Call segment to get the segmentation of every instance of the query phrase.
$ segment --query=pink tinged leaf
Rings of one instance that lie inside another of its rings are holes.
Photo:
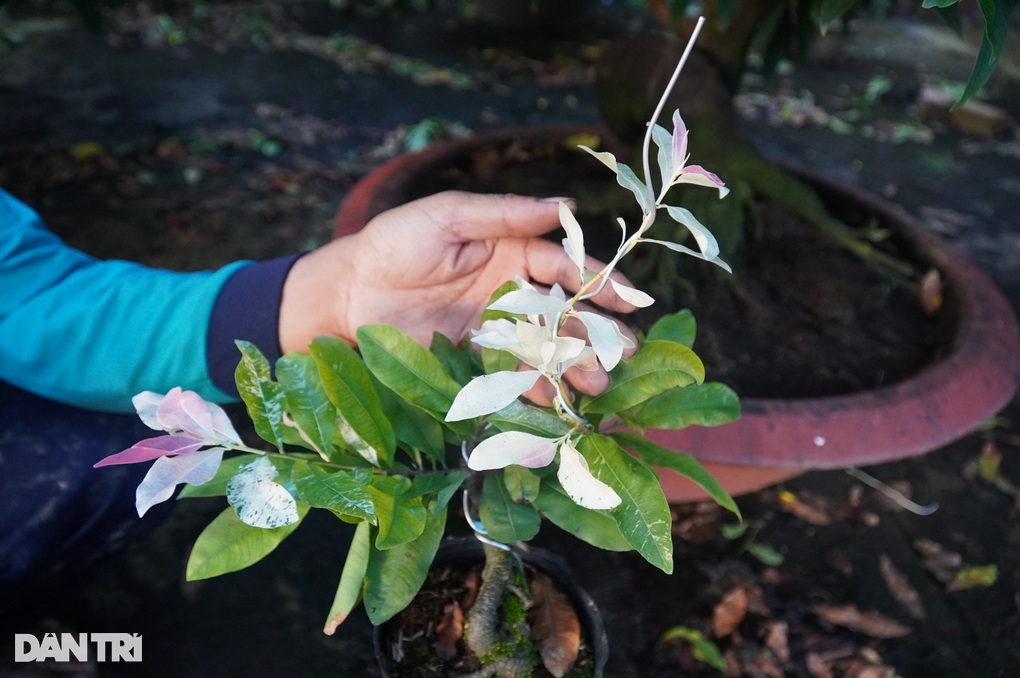
[[[673,113],[673,129],[672,163],[674,168],[683,168],[687,159],[688,131],[682,119],[678,110]]]
[[[566,301],[548,295],[542,294],[534,290],[521,289],[507,293],[487,307],[491,310],[495,310],[528,315],[537,314],[554,314],[564,312],[570,307]]]
[[[194,453],[203,446],[203,442],[183,437],[166,435],[147,439],[135,443],[132,447],[105,458],[94,464],[94,468],[122,464],[128,464],[149,461],[163,457],[179,455],[188,455]]]
[[[227,483],[226,494],[228,503],[235,508],[239,519],[250,526],[269,529],[293,524],[300,518],[294,498],[285,487],[273,481],[278,471],[266,457],[259,458],[242,466]]]
[[[184,391],[176,387],[167,393],[157,410],[157,418],[165,430],[172,432],[180,432],[200,440],[229,444],[240,444],[240,439],[223,410],[217,405],[207,402],[194,391]]]
[[[530,370],[521,372],[503,371],[477,377],[467,384],[457,395],[446,417],[446,421],[459,421],[489,414],[502,409],[514,401],[533,386],[541,375],[538,371]]]
[[[623,334],[615,321],[599,314],[588,312],[578,312],[578,316],[586,327],[591,345],[603,366],[607,371],[612,370],[619,362],[622,357],[624,349],[633,347],[633,342]]]
[[[654,304],[654,298],[644,292],[617,282],[611,279],[610,283],[618,296],[625,301],[639,308],[644,308]]]
[[[225,449],[221,447],[215,447],[188,455],[173,457],[163,457],[156,460],[136,490],[136,509],[140,518],[153,506],[170,498],[178,484],[187,483],[194,485],[201,485],[211,480],[219,469]]]
[[[698,165],[690,165],[683,168],[681,173],[674,183],[685,183],[699,185],[718,189],[720,199],[726,196],[730,192],[723,181],[715,174],[706,170]]]
[[[560,460],[557,476],[562,486],[570,498],[581,507],[591,509],[610,509],[619,505],[621,500],[617,493],[610,487],[592,475],[586,460],[569,442],[565,442],[560,448]]]
[[[165,396],[151,391],[144,391],[132,397],[132,402],[141,421],[147,426],[155,430],[163,431],[164,430],[157,417],[156,413],[160,404]]]
[[[471,453],[468,464],[469,468],[477,471],[499,469],[513,464],[533,468],[545,467],[553,461],[559,439],[542,437],[524,432],[508,431],[488,438],[477,445]]]

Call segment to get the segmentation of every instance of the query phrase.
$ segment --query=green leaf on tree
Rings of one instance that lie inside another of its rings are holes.
[[[236,341],[242,357],[235,372],[235,381],[241,398],[244,402],[256,433],[264,440],[272,444],[282,451],[287,435],[287,427],[284,422],[284,414],[286,410],[286,402],[282,387],[272,380],[270,363],[254,344],[244,341]]]
[[[485,478],[478,510],[480,519],[492,539],[505,543],[530,540],[538,533],[541,522],[539,514],[529,505],[517,503],[510,494],[500,474],[491,474]]]
[[[619,413],[621,417],[629,426],[643,430],[649,428],[675,430],[694,425],[703,426],[715,426],[739,419],[741,410],[739,398],[734,391],[722,383],[710,382],[671,389],[646,401],[637,409]]]
[[[394,327],[386,325],[361,326],[357,331],[358,343],[366,364],[378,379],[402,398],[442,419],[450,407],[460,388],[459,384],[450,376],[437,358],[408,335]]]
[[[375,542],[375,549],[384,550],[418,539],[425,527],[428,513],[420,497],[405,496],[411,487],[411,480],[402,476],[375,476],[367,487],[373,501],[378,522],[378,532]]]
[[[369,523],[361,522],[357,524],[332,604],[323,630],[326,635],[333,635],[336,629],[347,617],[361,597],[371,549],[371,529]]]
[[[599,435],[588,435],[581,438],[576,449],[585,457],[594,476],[614,489],[620,497],[622,503],[608,512],[616,519],[620,532],[628,543],[652,564],[669,574],[673,569],[673,558],[670,511],[662,491],[659,478],[651,468],[626,452],[612,439]]]
[[[679,311],[661,316],[648,331],[645,341],[665,340],[681,344],[693,349],[696,336],[697,324],[693,314],[688,308]]]
[[[553,474],[543,479],[540,493],[533,503],[545,518],[561,529],[598,548],[613,551],[630,551],[632,547],[621,533],[616,519],[607,512],[586,509],[577,505],[565,492]]]
[[[688,347],[669,341],[658,340],[643,343],[640,348],[628,361],[622,362],[611,372],[612,383],[608,389],[599,395],[582,399],[581,408],[584,412],[603,413],[613,413],[632,408],[651,398],[672,388],[686,386],[692,383],[701,383],[704,378],[704,367],[700,359]]]
[[[215,518],[200,534],[190,554],[186,569],[186,580],[191,581],[210,578],[243,569],[257,562],[270,553],[288,536],[295,530],[309,510],[309,506],[298,504],[299,520],[291,525],[269,529],[252,527],[242,522],[232,507],[228,507]]]
[[[371,463],[384,468],[391,465],[396,444],[391,422],[384,414],[379,395],[366,367],[354,350],[339,339],[319,338],[308,348],[316,363],[325,391],[336,412],[336,429],[345,447],[352,449]]]
[[[624,448],[633,452],[646,464],[670,470],[686,477],[706,491],[716,503],[740,517],[739,509],[732,498],[725,490],[715,477],[710,474],[695,458],[688,454],[671,451],[635,434],[623,432],[615,432],[610,436]]]
[[[413,541],[384,550],[371,549],[366,574],[363,600],[368,617],[374,625],[382,624],[409,604],[423,584],[436,553],[445,528],[446,511],[435,514],[428,514],[423,532]]]
[[[331,456],[334,436],[336,435],[336,410],[328,398],[319,375],[318,367],[315,360],[309,354],[291,353],[280,357],[275,366],[277,380],[284,392],[288,414],[300,432],[303,445],[320,453],[328,460]]]
[[[372,473],[367,469],[354,471],[329,469],[313,462],[299,461],[292,468],[290,478],[299,500],[314,507],[327,509],[339,515],[370,522],[376,524],[376,518],[373,500],[366,487]]]

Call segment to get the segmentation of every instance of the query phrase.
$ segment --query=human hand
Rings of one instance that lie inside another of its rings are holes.
[[[517,276],[545,286],[557,283],[572,293],[578,289],[577,270],[561,246],[538,236],[559,226],[558,201],[518,196],[446,192],[417,200],[378,215],[359,232],[339,239],[297,260],[285,284],[280,314],[280,340],[283,351],[304,350],[317,335],[332,335],[354,344],[356,328],[366,324],[389,323],[405,331],[426,346],[437,331],[457,342],[476,326],[494,289]],[[572,384],[582,392],[595,393],[608,387],[608,376],[602,370],[569,374]],[[634,309],[607,286],[593,301],[609,311],[629,312]],[[588,270],[600,270],[603,266],[591,259]]]

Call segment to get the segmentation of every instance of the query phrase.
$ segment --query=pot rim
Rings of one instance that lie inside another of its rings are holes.
[[[838,192],[896,227],[941,272],[948,288],[954,291],[957,331],[947,353],[912,376],[893,384],[853,394],[812,398],[741,398],[742,418],[716,427],[690,427],[677,431],[649,429],[645,437],[667,448],[689,453],[704,463],[798,471],[868,465],[924,454],[969,434],[1004,407],[1014,395],[1020,376],[1020,346],[1015,311],[992,280],[901,208],[857,186],[829,178],[812,169],[772,159],[775,163],[830,192]],[[411,199],[408,181],[482,145],[517,138],[561,140],[578,133],[610,137],[607,127],[596,125],[549,124],[497,129],[440,142],[420,151],[397,156],[362,178],[349,192],[337,213],[337,237],[354,233],[380,212]]]

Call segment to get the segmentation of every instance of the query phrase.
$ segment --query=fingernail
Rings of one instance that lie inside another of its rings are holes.
[[[541,198],[540,202],[557,204],[558,203],[566,203],[569,205],[576,205],[576,200],[571,197],[547,197],[545,198]]]

